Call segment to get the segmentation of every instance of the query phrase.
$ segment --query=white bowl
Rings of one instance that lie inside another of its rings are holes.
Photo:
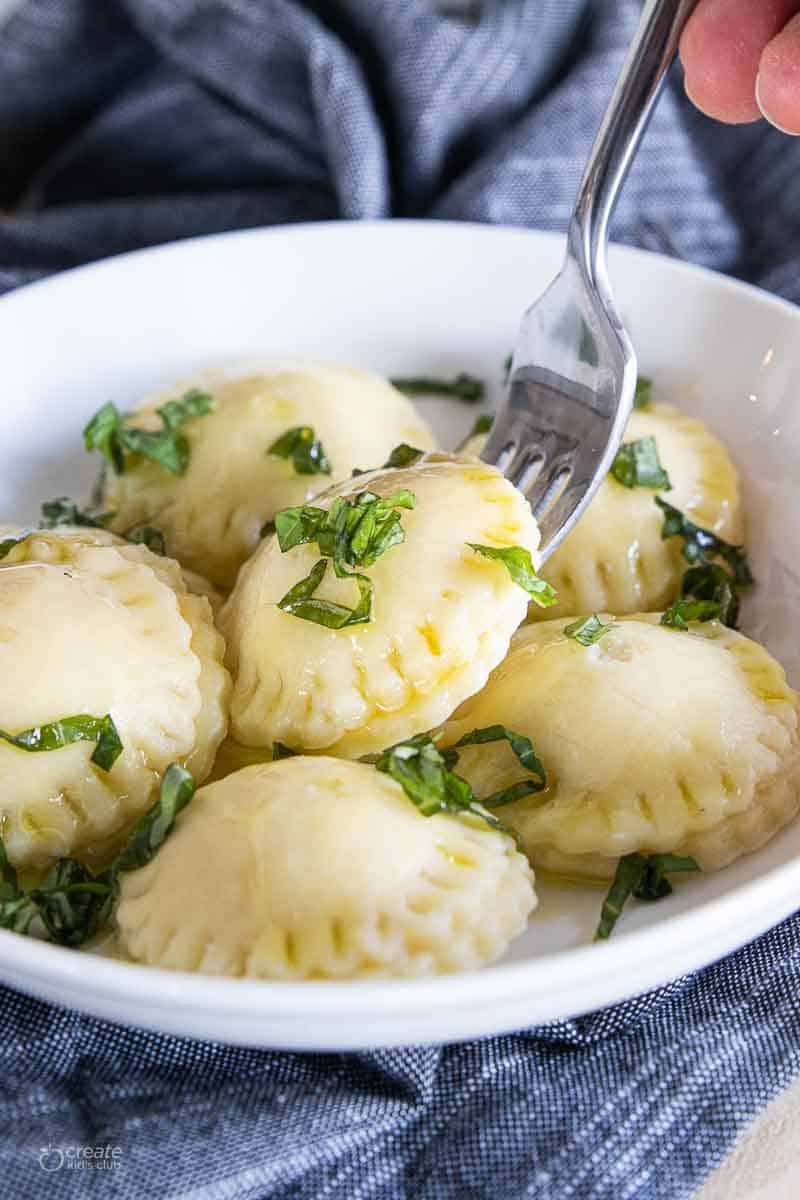
[[[109,398],[125,408],[150,389],[196,368],[247,359],[318,358],[371,366],[391,374],[468,371],[488,378],[496,396],[522,311],[541,291],[560,265],[561,239],[533,232],[459,224],[394,222],[381,224],[335,224],[257,231],[194,240],[106,261],[22,289],[0,300],[0,355],[6,378],[3,406],[6,436],[0,491],[0,518],[36,518],[40,501],[61,494],[84,498],[97,466],[82,450],[81,426]],[[608,944],[590,944],[603,892],[544,884],[539,912],[503,962],[478,973],[420,981],[291,984],[218,979],[139,967],[48,945],[0,930],[0,980],[46,999],[111,1019],[164,1031],[248,1045],[314,1049],[346,1049],[487,1035],[588,1011],[666,982],[738,947],[794,910],[800,896],[799,824],[756,853],[720,873],[688,880],[659,905],[631,905]],[[744,612],[744,627],[780,657],[796,686],[800,678],[797,598],[800,591],[800,522],[795,491],[800,449],[800,310],[751,288],[689,265],[618,247],[611,258],[613,283],[645,372],[655,377],[658,393],[709,421],[730,447],[744,477],[751,556],[759,583]],[[466,405],[421,402],[442,437],[454,445],[475,416]]]

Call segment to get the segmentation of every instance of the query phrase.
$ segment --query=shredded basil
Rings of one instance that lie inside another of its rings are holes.
[[[73,501],[66,497],[62,497],[42,503],[40,527],[50,529],[63,525],[93,528],[105,528],[114,516],[114,512],[108,512],[95,514],[81,510]]]
[[[123,745],[113,720],[109,714],[99,717],[86,714],[79,714],[13,734],[0,729],[0,739],[22,750],[29,752],[44,752],[56,750],[79,741],[95,742],[96,746],[90,760],[104,770],[109,771],[123,750]]]
[[[599,641],[604,635],[610,631],[613,625],[613,621],[607,624],[603,623],[596,613],[565,626],[563,631],[564,635],[574,640],[584,647],[588,647]]]
[[[465,373],[460,373],[451,380],[437,377],[421,376],[395,378],[391,379],[392,385],[400,391],[409,396],[434,395],[448,395],[469,403],[476,403],[484,398],[485,386],[482,380]]]
[[[309,426],[298,426],[290,429],[271,444],[267,454],[285,459],[291,459],[295,473],[303,475],[331,474],[331,465],[321,442],[316,436],[314,429]]]
[[[531,793],[541,791],[546,785],[544,769],[528,738],[501,725],[471,731],[452,747],[440,752],[435,738],[427,734],[421,734],[388,748],[378,755],[367,755],[362,761],[369,762],[400,784],[407,796],[422,815],[469,813],[478,817],[495,830],[508,834],[516,839],[516,834],[495,817],[491,811]],[[483,744],[506,739],[524,767],[531,772],[532,777],[483,799],[476,798],[468,781],[453,771],[459,760],[458,747]]]
[[[502,562],[513,581],[525,590],[540,607],[547,608],[557,603],[558,597],[554,587],[535,574],[529,550],[523,547],[511,547],[499,548],[471,543],[465,543],[472,549],[485,558]]]
[[[336,630],[349,626],[369,622],[371,617],[373,585],[369,577],[356,572],[336,571],[337,575],[355,580],[359,593],[358,603],[352,608],[316,597],[315,593],[324,578],[329,560],[322,558],[316,563],[309,574],[290,589],[278,603],[279,608],[291,615]]]
[[[396,468],[404,468],[414,464],[425,455],[425,451],[405,443],[401,443],[394,448],[383,465],[383,469]]]
[[[36,920],[45,938],[60,945],[79,946],[96,934],[107,920],[118,891],[118,879],[121,872],[140,868],[151,860],[173,828],[176,817],[192,798],[196,785],[190,773],[177,764],[172,764],[163,775],[158,801],[137,822],[121,852],[107,870],[95,876],[82,864],[71,858],[60,859],[53,865],[39,884],[26,892],[20,888],[16,872],[9,862],[2,839],[0,839],[0,926],[23,934],[31,931],[31,927]]]
[[[660,462],[655,437],[649,436],[621,445],[610,470],[611,476],[620,484],[630,489],[640,487],[664,491],[671,490],[671,484],[668,476]]]
[[[639,899],[653,902],[672,893],[672,886],[664,876],[668,873],[699,871],[699,866],[693,858],[666,854],[645,855],[636,852],[620,858],[613,881],[603,905],[600,921],[595,936],[595,940],[602,940],[610,935],[628,898],[632,895]]]
[[[736,628],[740,605],[739,590],[754,583],[744,547],[728,543],[711,532],[696,525],[660,497],[655,497],[655,501],[664,514],[661,537],[665,539],[675,536],[683,538],[682,556],[690,564],[682,579],[680,595],[662,616],[662,624],[670,628],[687,629],[689,621],[718,619],[731,628]]]
[[[367,490],[352,498],[337,497],[328,510],[312,506],[296,506],[275,513],[275,530],[281,551],[286,552],[301,544],[316,543],[322,556],[307,576],[297,583],[279,602],[280,609],[298,617],[335,629],[371,620],[373,585],[368,576],[347,569],[356,566],[372,566],[388,549],[406,540],[401,523],[401,509],[412,509],[416,502],[413,492],[402,488],[384,499]],[[315,594],[325,575],[328,560],[332,560],[337,577],[354,579],[359,589],[359,600],[353,608],[317,598]]]
[[[124,416],[112,402],[107,403],[93,416],[84,429],[84,440],[87,451],[99,450],[117,474],[122,474],[127,466],[126,452],[149,459],[175,475],[183,475],[189,467],[190,450],[188,439],[177,430],[189,420],[211,412],[215,405],[211,395],[199,389],[191,389],[179,399],[167,402],[156,411],[162,423],[161,430],[151,431],[127,424]]]
[[[479,435],[490,432],[493,422],[493,415],[485,413],[479,415],[474,422],[468,434],[462,441],[457,448],[456,453],[462,452],[466,447],[471,439]]]
[[[602,906],[601,915],[595,935],[595,940],[603,940],[609,937],[630,895],[642,900],[653,901],[663,898],[672,892],[672,886],[665,876],[669,873],[699,871],[699,866],[693,858],[666,854],[647,855],[636,852],[620,857],[613,881]]]
[[[639,375],[636,385],[634,401],[634,408],[637,410],[646,410],[651,406],[652,400],[652,380],[648,377]]]

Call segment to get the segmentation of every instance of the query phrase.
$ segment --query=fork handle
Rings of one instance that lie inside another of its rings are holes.
[[[645,6],[602,123],[594,142],[580,187],[568,235],[570,252],[600,291],[606,294],[606,252],[609,223],[618,194],[637,149],[676,51],[681,33],[698,0],[648,0]]]

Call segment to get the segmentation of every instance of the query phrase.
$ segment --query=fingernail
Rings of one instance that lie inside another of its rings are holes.
[[[800,136],[800,131],[796,130],[791,130],[784,127],[769,114],[762,103],[760,87],[761,83],[761,77],[759,73],[756,79],[755,90],[755,96],[758,107],[764,118],[775,128],[786,135],[794,137]]]

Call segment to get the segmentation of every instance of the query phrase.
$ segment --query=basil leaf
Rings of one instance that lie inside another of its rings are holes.
[[[152,552],[160,556],[166,555],[166,545],[163,533],[155,527],[145,525],[129,530],[125,536],[128,541],[135,544],[143,544]]]
[[[652,400],[652,380],[648,377],[639,375],[636,385],[634,401],[634,410],[646,410],[651,406]]]
[[[697,871],[699,867],[694,858],[665,854],[646,855],[636,852],[620,857],[614,879],[603,904],[599,923],[595,935],[595,940],[603,940],[609,937],[630,895],[643,900],[653,901],[663,898],[672,892],[672,885],[665,877],[666,873]]]
[[[457,750],[465,746],[486,744],[501,741],[506,741],[522,766],[534,776],[534,781],[524,781],[529,791],[542,791],[546,786],[545,768],[536,754],[531,740],[526,736],[509,729],[500,723],[488,727],[475,729],[458,740],[452,749]],[[494,797],[480,801],[487,807],[497,806],[499,802]],[[510,799],[504,799],[501,803],[509,803]]]
[[[456,377],[450,380],[437,377],[422,376],[394,378],[390,381],[394,387],[408,396],[433,395],[447,395],[469,403],[475,403],[484,398],[485,384],[476,377],[460,372]]]
[[[101,407],[88,422],[83,431],[85,448],[89,451],[98,450],[107,460],[118,475],[124,471],[124,454],[120,436],[120,431],[123,421],[122,415],[115,405],[110,402]]]
[[[420,734],[385,750],[374,758],[375,767],[395,780],[422,815],[427,817],[440,813],[475,813],[484,820],[484,814],[476,811],[476,801],[468,781],[453,773],[447,765],[447,760],[438,749],[433,739],[428,734]]]
[[[673,536],[682,536],[684,544],[682,550],[683,557],[691,564],[704,563],[716,557],[722,558],[732,572],[734,583],[738,586],[749,586],[754,582],[744,547],[731,544],[720,538],[715,534],[693,523],[678,510],[659,497],[655,497],[655,502],[665,515],[661,535],[665,540]]]
[[[417,462],[424,456],[425,452],[406,443],[401,443],[394,448],[383,465],[383,469],[390,468],[404,468]]]
[[[36,914],[36,909],[25,893],[19,889],[16,871],[8,860],[4,844],[0,837],[0,927],[24,934]]]
[[[173,431],[188,420],[202,415],[206,415],[215,409],[215,401],[210,394],[201,389],[193,388],[188,391],[179,399],[168,401],[157,410],[165,429]]]
[[[57,750],[79,741],[91,741],[97,743],[91,761],[108,772],[124,749],[114,722],[109,714],[99,717],[86,714],[80,714],[23,731],[16,735],[0,730],[0,739],[24,751],[37,752]]]
[[[370,622],[373,588],[372,581],[362,574],[342,572],[346,576],[355,580],[359,590],[359,602],[353,609],[334,602],[316,598],[314,594],[324,578],[328,563],[328,559],[320,559],[314,566],[308,576],[294,585],[278,603],[278,607],[291,615],[333,629]]]
[[[192,773],[174,762],[167,769],[161,781],[159,797],[155,803],[137,822],[128,838],[126,845],[114,861],[110,869],[110,876],[114,881],[121,872],[140,868],[149,863],[173,828],[177,817],[193,798],[197,785]]]
[[[721,615],[721,608],[719,604],[713,601],[695,601],[678,597],[661,616],[660,624],[666,627],[684,631],[688,629],[690,622],[706,622],[712,620],[719,619]]]
[[[83,511],[67,497],[62,497],[42,503],[40,527],[50,529],[63,525],[93,528],[105,528],[115,514],[111,512],[94,514]]]
[[[623,444],[618,451],[609,473],[618,483],[628,488],[642,487],[657,490],[671,490],[671,483],[660,462],[655,438],[650,436]]]
[[[371,620],[373,585],[369,577],[347,570],[352,566],[370,566],[389,549],[405,540],[399,509],[412,509],[416,503],[414,493],[406,489],[401,489],[387,497],[380,497],[366,490],[353,498],[336,497],[328,510],[310,506],[295,506],[275,513],[275,530],[281,551],[285,552],[299,545],[316,542],[322,556],[306,578],[300,581],[277,603],[281,609],[298,617],[335,629]],[[359,602],[354,608],[316,598],[314,594],[322,581],[328,560],[332,560],[337,577],[355,579],[359,590]]]
[[[574,640],[584,647],[588,647],[599,641],[613,627],[613,621],[605,625],[596,613],[565,626],[563,631],[564,635]]]
[[[331,474],[331,465],[324,449],[311,426],[298,426],[290,429],[273,442],[266,453],[284,459],[291,459],[295,473],[303,475]]]
[[[92,417],[84,430],[84,441],[87,450],[100,450],[117,474],[123,474],[126,467],[125,451],[147,458],[174,474],[183,475],[188,468],[190,453],[189,443],[185,436],[177,431],[179,426],[191,419],[214,410],[214,400],[209,394],[199,389],[191,389],[180,399],[168,401],[156,411],[163,425],[161,430],[153,431],[126,424],[124,417],[113,403],[106,404]]]
[[[530,552],[525,547],[514,547],[498,548],[472,543],[465,543],[472,549],[485,558],[502,562],[513,581],[523,588],[540,607],[547,608],[557,603],[558,597],[554,588],[544,580],[537,576],[533,568]]]
[[[296,756],[299,752],[292,749],[285,744],[279,741],[275,741],[272,745],[272,761],[278,761],[290,757]]]
[[[162,778],[159,799],[137,822],[124,848],[107,870],[96,876],[75,859],[62,858],[53,865],[39,884],[26,893],[19,888],[16,873],[8,862],[4,844],[0,838],[0,926],[26,934],[37,917],[48,939],[60,945],[79,946],[96,934],[108,917],[117,892],[119,873],[144,866],[150,861],[172,829],[177,815],[191,801],[196,785],[190,773],[177,764],[171,764]]]
[[[81,864],[73,859],[60,859],[49,871],[40,885],[29,890],[28,897],[42,923],[50,940],[60,945],[71,946],[81,945],[94,935],[108,917],[113,894],[109,873],[95,877]]]
[[[655,501],[664,514],[661,536],[663,540],[675,536],[683,538],[682,555],[690,565],[681,581],[681,595],[662,617],[662,623],[673,628],[685,629],[689,620],[706,620],[718,618],[732,628],[736,627],[740,606],[739,589],[750,585],[754,582],[744,547],[728,543],[711,532],[696,525],[660,497],[655,497]],[[722,563],[712,560],[721,559]]]
[[[458,751],[454,748],[441,752],[430,734],[419,734],[376,755],[366,755],[361,761],[372,763],[380,771],[387,774],[397,782],[421,814],[427,817],[440,813],[454,815],[468,813],[479,818],[491,828],[512,837],[518,843],[517,834],[488,811],[489,800],[476,800],[469,782],[451,770],[458,760]],[[485,740],[496,740],[507,735],[488,736],[503,727],[496,726],[486,730],[473,731],[478,735],[487,734]],[[525,795],[530,790],[529,783],[525,781]]]

